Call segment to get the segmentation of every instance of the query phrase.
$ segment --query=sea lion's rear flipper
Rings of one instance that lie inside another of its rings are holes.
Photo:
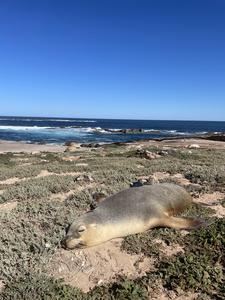
[[[206,224],[203,220],[190,218],[176,217],[167,217],[163,219],[161,223],[161,226],[165,227],[169,227],[177,229],[193,229],[206,226]]]

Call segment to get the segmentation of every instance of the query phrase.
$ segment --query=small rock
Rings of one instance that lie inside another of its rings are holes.
[[[187,148],[192,149],[197,149],[201,147],[197,144],[190,144],[192,145],[188,145]]]
[[[67,157],[62,157],[62,160],[65,161],[69,161],[70,162],[79,160],[81,157],[82,156],[69,156]]]
[[[162,156],[156,153],[151,152],[147,150],[144,150],[138,149],[136,152],[139,156],[146,159],[151,159],[149,160],[154,159],[161,157]]]
[[[64,151],[67,152],[73,152],[80,148],[80,144],[79,143],[71,142],[67,142],[66,141],[65,146],[67,146],[66,150]]]
[[[162,151],[158,151],[157,154],[159,154],[161,156],[165,156],[169,154],[169,152],[164,150],[160,150]]]
[[[66,141],[64,145],[68,147],[71,147],[69,146],[80,148],[80,144],[72,141],[67,141],[67,143]]]
[[[137,134],[144,133],[144,129],[140,128],[139,129],[135,129],[131,128],[132,129],[122,129],[118,131],[118,132],[126,134]]]
[[[46,243],[45,246],[47,248],[51,248],[51,244],[50,243]]]
[[[159,183],[159,180],[155,175],[151,175],[148,177],[148,181],[147,179],[148,184],[155,184]]]
[[[4,289],[5,285],[5,284],[1,279],[0,281],[0,292]]]
[[[31,155],[35,155],[40,153],[40,151],[33,151],[32,150]]]
[[[140,178],[136,181],[130,184],[130,187],[139,187],[145,185],[149,185],[159,183],[159,181],[156,176],[152,175],[147,177],[145,176]]]
[[[75,180],[77,181],[81,181],[92,182],[95,180],[89,175],[85,174],[83,175],[79,175],[78,178],[77,176]]]
[[[139,187],[145,185],[143,183],[139,181],[136,181],[132,183],[131,182],[130,187]]]
[[[96,148],[101,147],[101,144],[97,143],[88,143],[90,144],[83,143],[85,144],[81,144],[81,147]]]

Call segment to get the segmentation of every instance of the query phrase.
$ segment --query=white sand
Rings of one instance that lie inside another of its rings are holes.
[[[57,145],[44,144],[40,145],[41,144],[31,144],[23,142],[8,141],[0,140],[0,153],[13,152],[26,152],[30,153],[35,152],[42,152],[40,151],[47,152],[63,152],[66,148],[65,146]]]

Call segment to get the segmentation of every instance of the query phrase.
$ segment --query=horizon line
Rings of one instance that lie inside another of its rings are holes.
[[[77,119],[81,119],[88,120],[86,119],[101,120],[119,120],[138,121],[167,121],[184,122],[225,122],[225,119],[224,121],[220,120],[191,120],[183,119],[185,120],[179,119],[141,119],[119,118],[103,118],[81,117],[61,117],[53,116],[55,117],[47,116],[31,116],[7,115],[0,115],[0,118],[4,117],[9,118],[37,118],[42,119],[40,118],[47,119],[69,119],[73,120]]]

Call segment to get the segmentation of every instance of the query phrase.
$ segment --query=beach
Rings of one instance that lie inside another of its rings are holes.
[[[31,295],[28,286],[32,286],[32,292],[40,298],[47,285],[48,291],[55,299],[58,290],[63,289],[69,299],[92,299],[104,294],[119,299],[134,288],[141,299],[197,299],[202,294],[211,298],[215,293],[223,295],[222,289],[224,246],[220,235],[225,226],[225,209],[224,205],[225,193],[224,183],[225,177],[225,142],[195,139],[175,139],[158,141],[150,140],[136,141],[128,143],[93,144],[68,143],[69,146],[25,143],[12,141],[0,141],[0,221],[2,225],[1,246],[1,291],[2,299],[10,299],[12,293],[15,289],[18,300],[20,294],[30,300]],[[193,196],[194,204],[184,214],[190,217],[201,218],[211,224],[204,228],[188,232],[184,230],[175,230],[167,228],[157,228],[145,233],[129,236],[123,239],[116,239],[92,248],[68,251],[61,248],[61,241],[65,235],[66,228],[77,216],[97,206],[100,200],[132,185],[155,184],[159,182],[171,182],[181,185]],[[192,256],[195,261],[193,266],[188,258]],[[219,235],[216,241],[209,236]],[[208,280],[204,280],[206,269]],[[191,276],[184,276],[185,272]],[[202,255],[208,258],[203,260]],[[200,246],[202,253],[198,252]]]
[[[214,149],[225,149],[225,143],[220,141],[216,141],[204,139],[194,138],[189,138],[169,139],[169,138],[161,141],[153,140],[143,140],[139,141],[127,142],[127,145],[139,145],[149,147],[147,146],[164,147],[176,147],[180,148],[185,147],[189,147],[192,145],[198,145],[202,148],[207,149],[213,148]],[[12,141],[0,140],[0,153],[15,152],[15,153],[24,152],[28,153],[37,152],[65,152],[66,148],[65,144],[43,144],[29,143],[21,141]],[[83,143],[77,143],[79,145]],[[106,143],[109,144],[111,143]]]
[[[36,152],[61,152],[65,150],[65,147],[62,145],[54,145],[40,144],[28,143],[24,142],[8,141],[0,140],[0,153],[15,152],[13,153],[25,152],[29,153]]]

